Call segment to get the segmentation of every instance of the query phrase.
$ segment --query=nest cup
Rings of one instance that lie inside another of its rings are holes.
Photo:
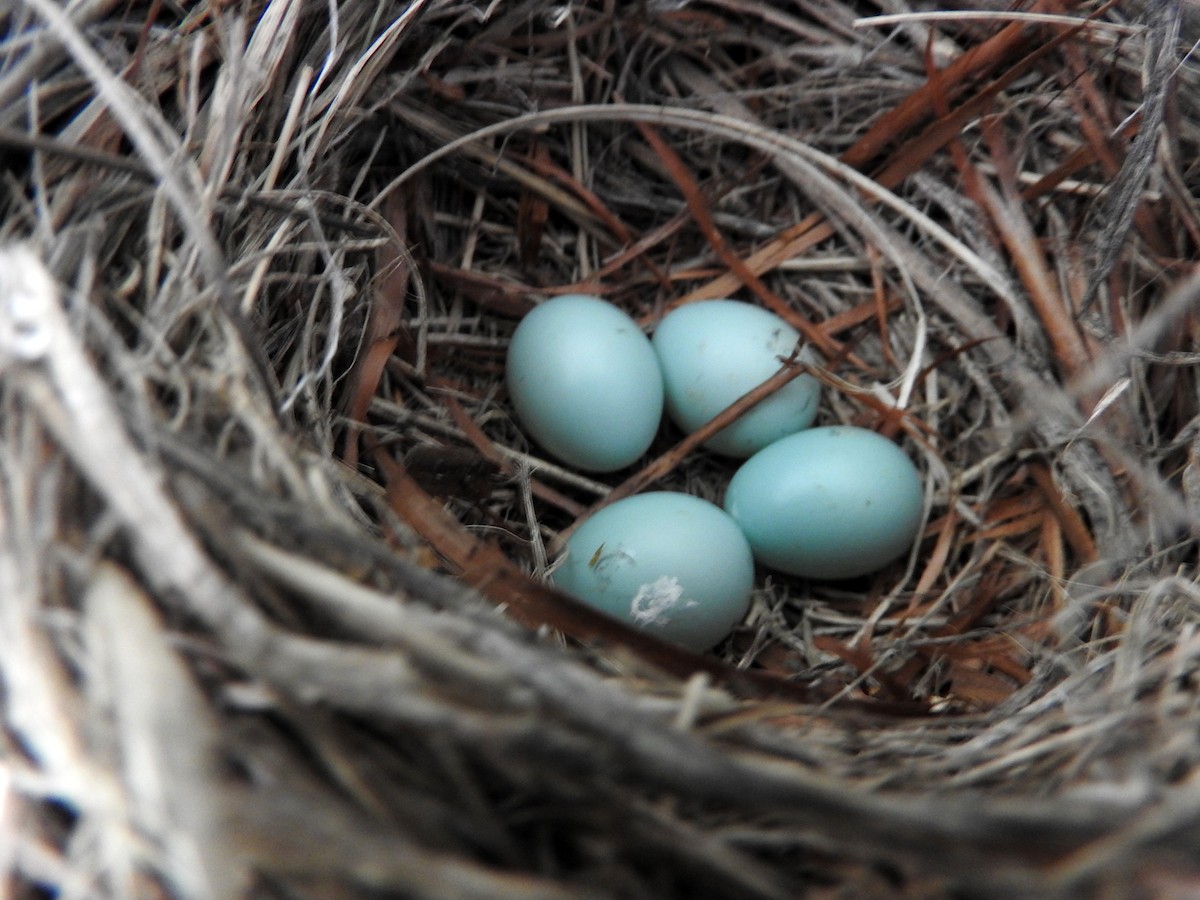
[[[1195,302],[1197,89],[1187,10],[1129,4],[1040,15],[980,11],[867,18],[836,4],[378,4],[59,4],[25,0],[0,14],[9,37],[0,48],[0,572],[0,869],[15,895],[661,897],[1182,895],[1195,886],[1197,670]],[[912,553],[874,574],[832,583],[759,570],[749,615],[711,654],[687,654],[587,610],[546,583],[562,540],[589,511],[642,490],[680,491],[719,502],[736,466],[664,422],[645,457],[619,473],[583,474],[553,461],[523,433],[503,386],[504,354],[515,325],[541,298],[598,293],[650,330],[669,308],[727,296],[771,309],[803,333],[824,388],[818,423],[869,427],[902,445],[925,477],[924,530]]]

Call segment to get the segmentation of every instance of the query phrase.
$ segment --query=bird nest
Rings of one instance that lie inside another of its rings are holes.
[[[1187,4],[1063,3],[933,13],[835,0],[584,3],[19,1],[0,10],[0,241],[0,869],[12,896],[663,897],[1182,895],[1198,887],[1200,591],[1194,577],[1200,487],[1194,260],[1200,240],[1200,73],[1187,55],[1196,27]],[[863,425],[897,440],[926,481],[923,534],[909,557],[859,580],[821,583],[760,571],[748,617],[712,654],[688,654],[587,610],[547,583],[565,530],[604,503],[653,486],[719,500],[735,466],[665,424],[644,460],[611,476],[583,475],[546,457],[515,421],[502,375],[513,326],[538,301],[567,291],[600,294],[650,328],[667,310],[700,298],[735,297],[778,312],[805,336],[824,387],[819,423]]]

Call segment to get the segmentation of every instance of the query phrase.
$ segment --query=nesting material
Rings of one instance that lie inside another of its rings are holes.
[[[868,7],[829,2],[575,3],[147,2],[19,0],[0,9],[0,565],[0,874],[13,896],[711,897],[1188,895],[1198,887],[1200,596],[1195,577],[1200,448],[1195,261],[1200,250],[1200,73],[1187,52],[1200,36],[1187,4],[1067,4],[863,17]],[[591,511],[645,490],[683,492],[720,504],[738,463],[703,446],[747,409],[801,377],[822,383],[816,424],[866,427],[899,444],[922,473],[921,536],[908,554],[872,573],[833,582],[758,569],[747,617],[709,654],[692,654],[589,610],[551,587],[563,544]],[[802,335],[806,350],[691,435],[664,421],[645,454],[619,471],[582,471],[555,460],[522,429],[504,385],[505,353],[517,323],[540,301],[569,292],[604,296],[649,333],[668,311],[702,299],[731,298],[772,311]]]

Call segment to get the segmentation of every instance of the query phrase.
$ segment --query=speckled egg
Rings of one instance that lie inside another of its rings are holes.
[[[596,472],[616,471],[633,463],[647,450],[659,427],[663,408],[662,375],[650,341],[627,314],[608,302],[589,295],[565,295],[541,303],[520,322],[512,338],[506,360],[507,386],[518,418],[531,437],[554,456],[576,468]]]
[[[746,393],[776,373],[796,349],[800,334],[778,315],[751,304],[729,300],[712,300],[686,304],[667,314],[655,330],[652,342],[663,372],[667,413],[682,430],[691,433]],[[810,375],[800,375],[712,437],[704,446],[716,452],[735,457],[747,457],[777,440],[810,426],[817,412],[820,383]],[[807,348],[801,359],[815,361]]]
[[[746,461],[729,482],[724,507],[741,528],[760,563],[787,573],[823,579],[849,578],[871,572],[902,556],[911,548],[921,526],[923,507],[922,481],[914,464],[897,444],[867,429],[834,426],[808,429],[775,442]]]
[[[603,612],[678,645],[698,652],[707,650],[726,637],[745,616],[753,586],[754,564],[750,546],[735,522],[721,508],[700,498],[675,492],[650,492],[620,500],[602,509],[580,525],[567,542],[565,560],[552,575],[557,586]]]

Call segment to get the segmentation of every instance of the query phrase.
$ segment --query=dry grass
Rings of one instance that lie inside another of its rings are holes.
[[[1187,54],[1200,33],[1192,5],[1037,3],[1021,13],[906,14],[907,6],[713,0],[688,3],[202,3],[18,0],[0,15],[0,481],[0,873],[11,896],[1178,896],[1200,892],[1197,505],[1200,501],[1195,258],[1200,242],[1200,73]],[[927,529],[913,556],[869,578],[833,585],[762,574],[749,620],[705,658],[662,646],[565,600],[542,582],[564,532],[591,508],[652,484],[718,499],[733,469],[666,426],[643,463],[611,478],[583,477],[540,457],[511,416],[500,373],[514,322],[540,298],[576,289],[604,295],[650,326],[667,308],[699,298],[736,295],[781,313],[820,351],[824,422],[867,425],[901,441],[927,476]]]

